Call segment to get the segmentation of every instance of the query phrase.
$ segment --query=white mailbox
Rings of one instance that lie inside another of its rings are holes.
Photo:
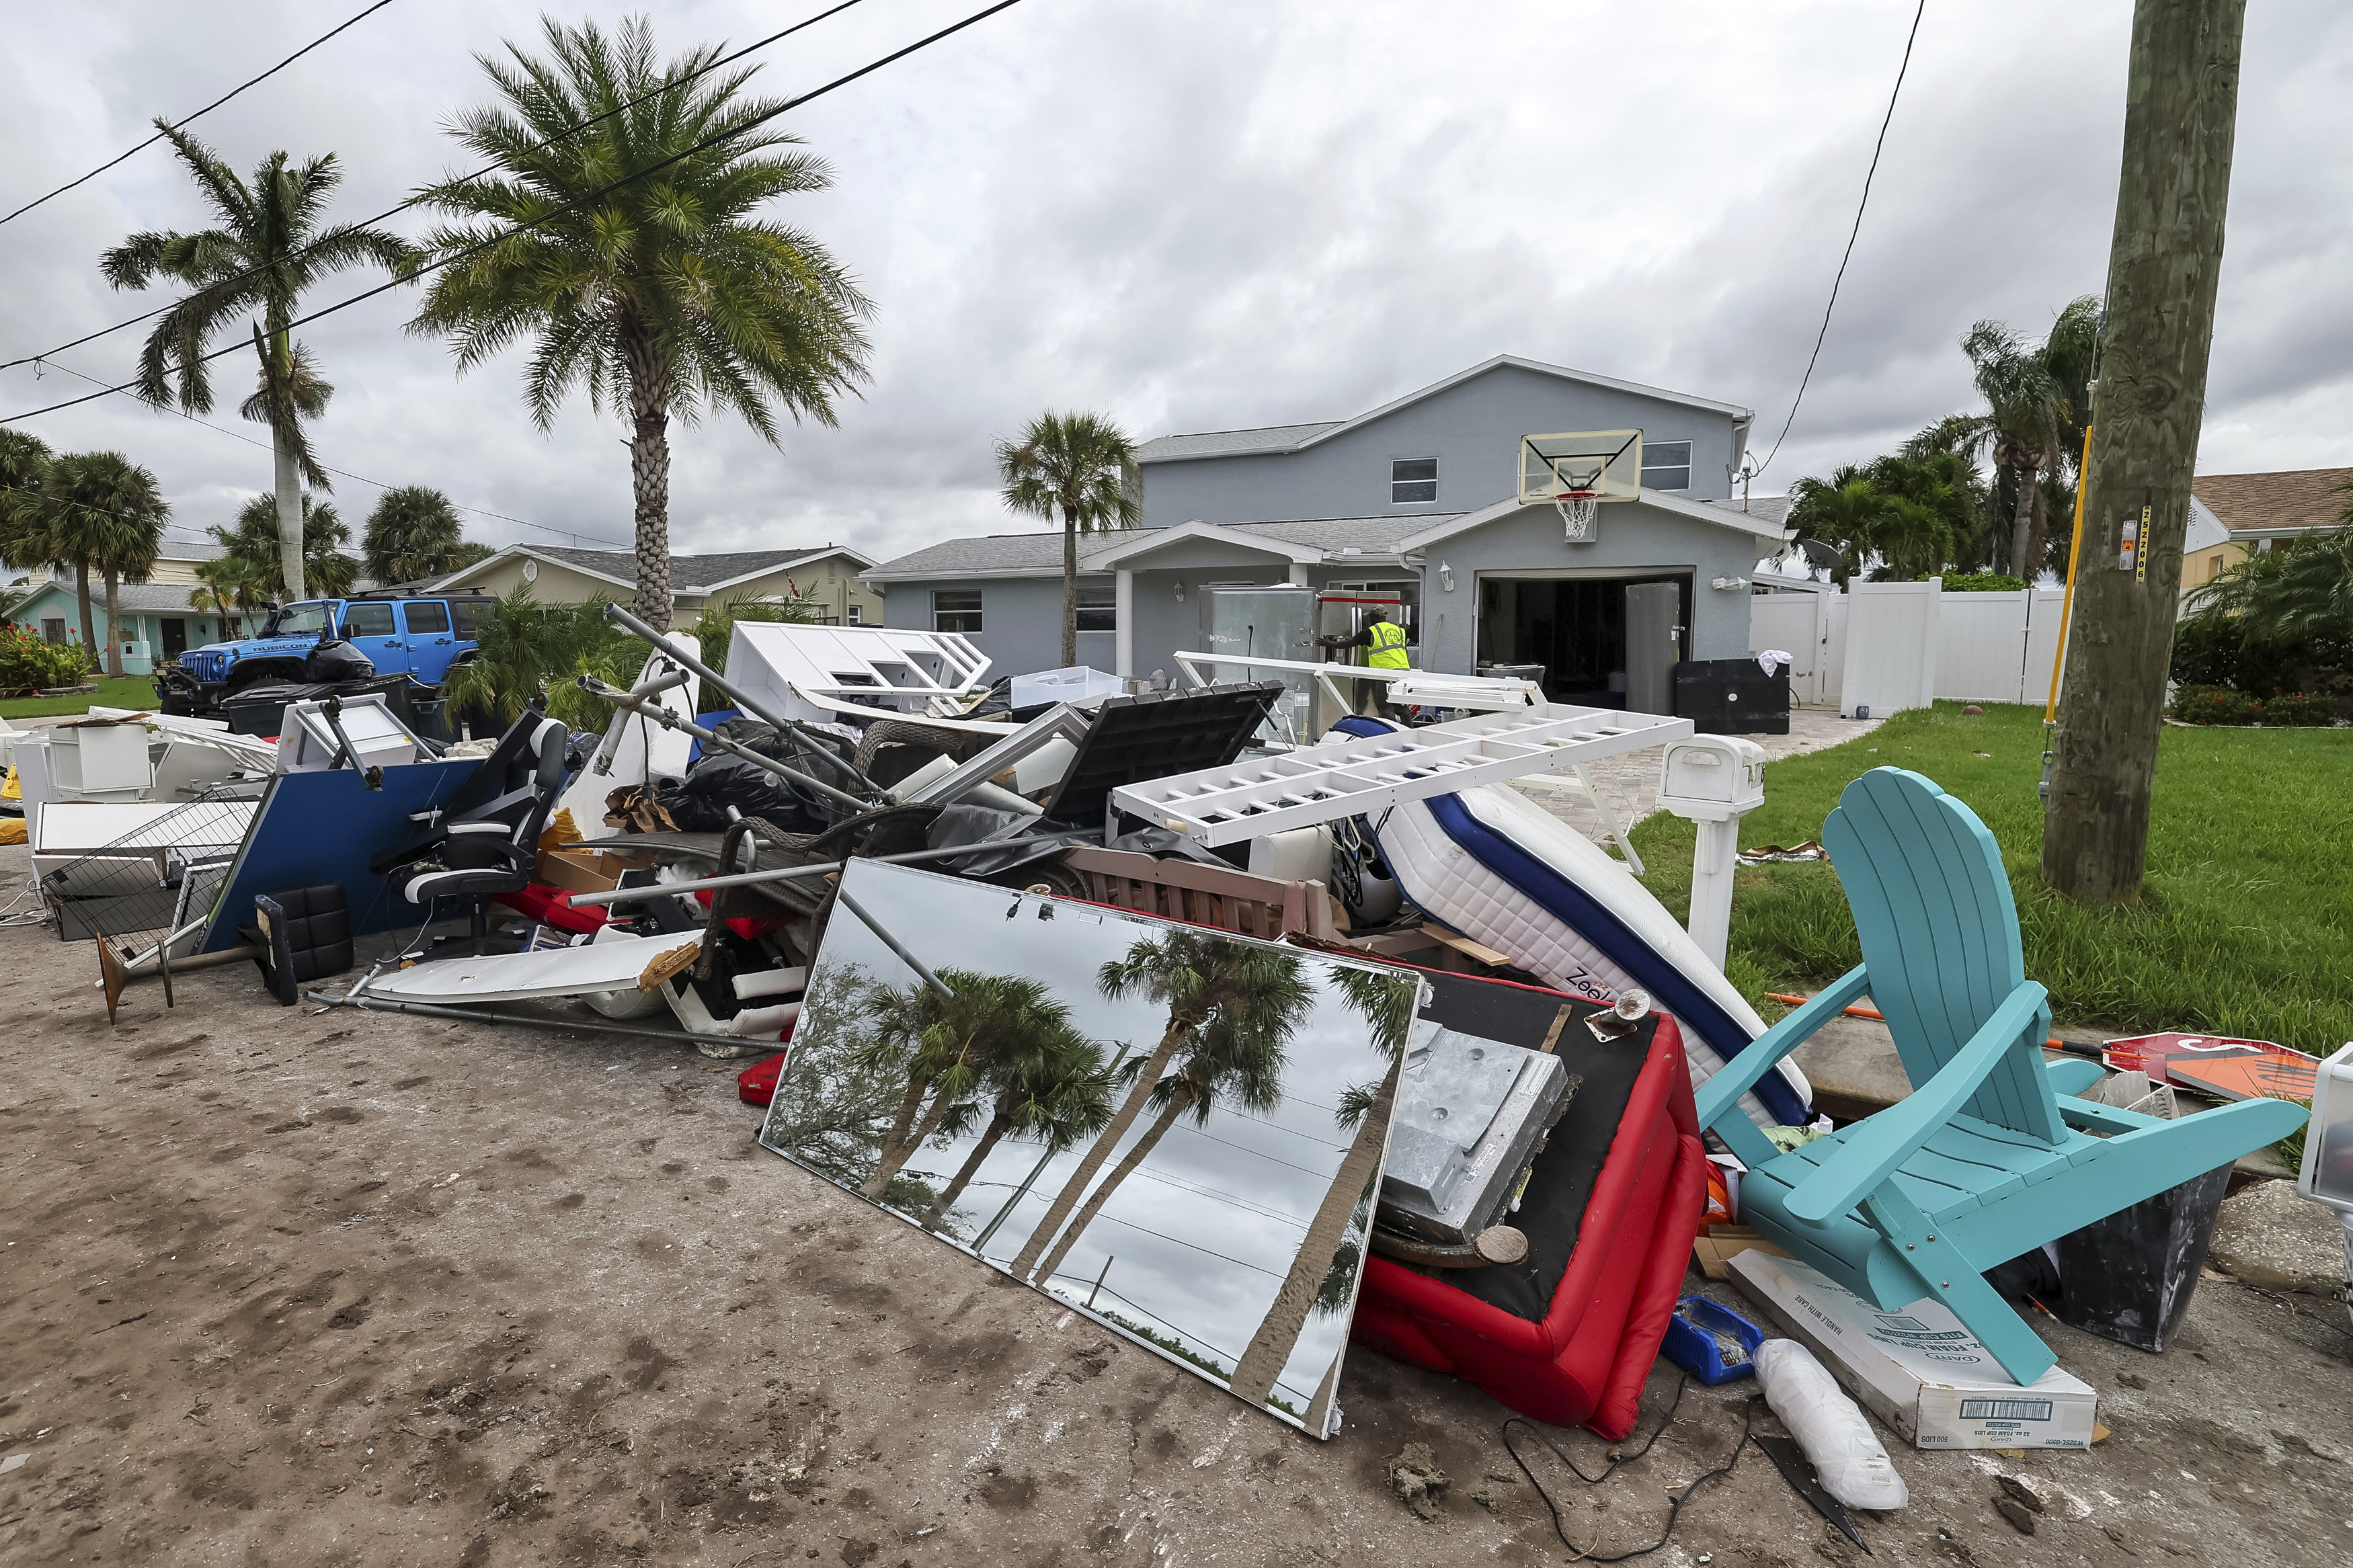
[[[1664,750],[1663,782],[1658,803],[1660,808],[1687,818],[1716,820],[1744,816],[1763,803],[1766,752],[1757,742],[1732,736],[1701,735],[1668,743]]]

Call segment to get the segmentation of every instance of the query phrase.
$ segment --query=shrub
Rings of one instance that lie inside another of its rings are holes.
[[[471,658],[450,667],[445,687],[453,722],[461,715],[480,725],[502,728],[515,721],[531,698],[544,697],[547,713],[573,729],[601,732],[611,722],[612,707],[577,689],[576,678],[585,673],[618,687],[629,686],[643,660],[644,646],[605,623],[601,598],[576,605],[539,605],[528,583],[519,583],[498,605],[489,622],[479,628],[477,651]]]
[[[2262,697],[2296,689],[2295,668],[2302,649],[2248,642],[2242,624],[2236,617],[2211,609],[2185,618],[2177,626],[2171,659],[2170,679],[2187,687],[2224,687]]]
[[[1986,573],[1945,574],[1942,578],[1942,592],[2014,592],[2025,590],[2031,584],[2018,577],[1989,572]]]
[[[2186,685],[2177,689],[2171,711],[2176,720],[2191,724],[2262,725],[2279,727],[2327,727],[2337,721],[2343,705],[2337,700],[2324,694],[2285,692],[2264,699],[2221,686]]]
[[[0,695],[21,695],[83,683],[97,668],[96,660],[79,643],[52,643],[23,627],[9,626],[0,630]]]

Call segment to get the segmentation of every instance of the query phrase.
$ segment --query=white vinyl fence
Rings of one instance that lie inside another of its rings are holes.
[[[2036,704],[2046,702],[2063,621],[2063,592],[2055,588],[2004,593],[1942,593],[1940,584],[1862,583],[1847,593],[1794,590],[1751,596],[1751,649],[1778,648],[1792,655],[1791,698],[1802,703],[1833,704],[1849,715],[1858,701],[1878,715],[1925,705],[1929,700]],[[1861,682],[1854,696],[1846,690],[1850,680]]]

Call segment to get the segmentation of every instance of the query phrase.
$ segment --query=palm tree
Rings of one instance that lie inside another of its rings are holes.
[[[1005,504],[1013,510],[1053,521],[1059,516],[1063,534],[1061,662],[1065,668],[1077,665],[1077,541],[1080,534],[1129,529],[1141,522],[1143,478],[1131,439],[1108,417],[1092,413],[1057,415],[1050,411],[1029,421],[1018,442],[998,441],[997,452]]]
[[[2248,646],[2283,647],[2353,640],[2353,502],[2348,502],[2344,525],[2238,560],[2189,595],[2191,609],[2199,616],[2229,616]]]
[[[1948,451],[1970,457],[1987,448],[2013,485],[2009,566],[2012,573],[2031,583],[2041,569],[2044,552],[2045,506],[2039,479],[2043,471],[2071,473],[2079,459],[2090,408],[2089,384],[2097,356],[2102,302],[2097,296],[2083,296],[2067,304],[2041,344],[2031,342],[2000,321],[1980,320],[1959,342],[1972,366],[1972,382],[1988,406],[1982,414],[1954,416],[1924,431],[1905,447],[1905,455],[1916,458]]]
[[[491,547],[464,540],[459,516],[445,494],[427,486],[406,486],[385,491],[370,515],[363,531],[362,568],[379,585],[444,577],[494,553]]]
[[[1102,1131],[1111,1116],[1111,1081],[1100,1047],[1071,1028],[1039,1030],[1017,1038],[987,1065],[986,1080],[998,1088],[989,1122],[965,1161],[921,1222],[927,1230],[938,1228],[1000,1141],[1009,1135],[1042,1143],[1049,1156]]]
[[[169,511],[154,475],[117,452],[69,454],[52,460],[47,474],[47,492],[51,500],[45,528],[51,559],[74,570],[83,643],[95,661],[100,645],[96,636],[90,584],[93,571],[105,581],[109,634],[105,640],[107,674],[121,676],[119,586],[122,574],[143,575],[160,552],[164,521]]]
[[[244,417],[270,426],[281,582],[291,598],[306,597],[302,483],[325,491],[332,483],[312,452],[302,422],[321,416],[332,391],[290,329],[307,288],[328,275],[373,262],[396,273],[413,263],[414,248],[390,231],[362,225],[321,226],[323,209],[343,174],[332,153],[292,167],[287,152],[274,152],[259,164],[249,186],[208,148],[159,118],[154,123],[175,149],[219,225],[195,233],[153,231],[135,234],[100,257],[101,272],[117,289],[142,289],[160,279],[179,282],[193,291],[164,313],[143,345],[138,393],[153,406],[175,401],[183,411],[203,414],[214,405],[206,353],[214,337],[235,319],[259,316],[249,323],[259,368],[259,388],[239,409]]]
[[[1106,962],[1098,972],[1097,988],[1110,1001],[1135,995],[1168,1009],[1161,1041],[1136,1067],[1133,1089],[1057,1195],[1009,1268],[1016,1277],[1028,1279],[1092,1182],[1142,1111],[1178,1051],[1197,1047],[1204,1033],[1219,1022],[1287,1018],[1313,994],[1295,955],[1232,942],[1207,932],[1172,931],[1137,941],[1124,958]]]
[[[1330,972],[1348,1005],[1366,1020],[1370,1043],[1390,1065],[1383,1080],[1344,1097],[1335,1122],[1354,1137],[1310,1224],[1282,1288],[1237,1364],[1229,1384],[1233,1393],[1254,1403],[1265,1404],[1311,1313],[1335,1298],[1335,1274],[1358,1213],[1379,1176],[1407,1037],[1419,1004],[1419,983],[1405,975],[1342,967]]]
[[[902,1054],[906,1061],[906,1088],[874,1171],[860,1189],[866,1196],[881,1198],[905,1161],[926,1142],[942,1131],[956,1131],[978,1112],[973,1098],[995,1062],[1008,1061],[1030,1047],[1033,1037],[1055,1037],[1070,1032],[1069,1011],[1042,983],[1030,978],[944,969],[939,978],[953,994],[944,996],[923,983],[899,994],[873,1050]]]
[[[477,220],[437,228],[427,242],[442,257],[484,243],[522,222],[538,226],[441,270],[410,331],[450,338],[461,373],[528,338],[534,343],[523,390],[533,420],[545,430],[567,392],[584,386],[595,410],[612,404],[627,409],[635,499],[636,613],[651,625],[670,626],[668,427],[673,413],[691,423],[705,409],[732,409],[773,446],[779,434],[773,408],[831,426],[835,400],[867,379],[868,341],[859,324],[872,307],[825,247],[807,233],[750,216],[771,198],[828,188],[830,169],[807,153],[767,154],[800,139],[754,123],[779,110],[778,100],[739,97],[754,68],[685,79],[710,67],[722,49],[705,45],[658,67],[649,25],[630,18],[609,38],[591,23],[576,28],[543,19],[548,58],[533,58],[510,43],[511,60],[476,57],[506,103],[461,114],[452,131],[463,146],[505,164],[507,178],[450,182],[425,193],[433,205]]]
[[[358,561],[342,552],[351,537],[332,502],[317,501],[306,491],[301,499],[302,576],[290,581],[283,575],[279,503],[269,496],[257,496],[241,507],[232,527],[210,526],[206,531],[224,551],[223,558],[198,568],[199,577],[229,594],[241,609],[258,608],[264,602],[294,603],[306,586],[311,597],[340,597],[349,593],[359,570]]]
[[[0,426],[0,559],[12,568],[46,569],[52,556],[47,538],[48,501],[44,490],[54,455],[46,443],[31,434]]]
[[[1280,1108],[1288,1040],[1314,1005],[1314,988],[1301,979],[1291,989],[1262,989],[1254,1007],[1228,1009],[1198,1034],[1169,1076],[1148,1087],[1146,1099],[1156,1114],[1040,1261],[1033,1277],[1040,1283],[1050,1282],[1076,1242],[1179,1118],[1190,1114],[1197,1127],[1204,1127],[1219,1105],[1261,1115]]]

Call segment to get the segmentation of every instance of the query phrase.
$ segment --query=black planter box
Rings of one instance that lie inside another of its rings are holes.
[[[2060,1238],[2056,1244],[2063,1291],[2058,1318],[2074,1327],[2146,1351],[2160,1352],[2186,1313],[2201,1271],[2232,1170],[2224,1165]]]
[[[1696,732],[1720,734],[1788,734],[1790,702],[1788,666],[1781,666],[1768,677],[1755,658],[1681,661],[1672,668],[1675,716],[1693,719]]]

